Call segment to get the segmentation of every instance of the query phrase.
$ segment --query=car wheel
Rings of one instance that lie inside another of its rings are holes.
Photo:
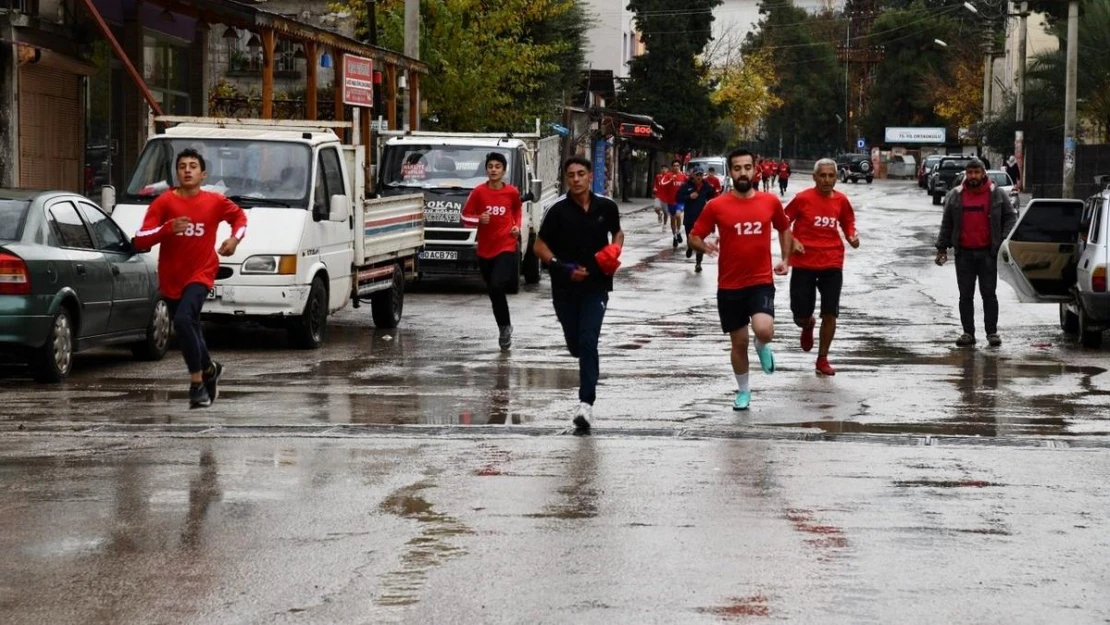
[[[63,306],[55,315],[45,343],[32,354],[30,361],[32,376],[39,383],[55,383],[63,381],[69,374],[72,368],[75,343],[74,338],[74,329],[69,310]]]
[[[873,177],[868,176],[866,179],[867,184],[872,184],[873,182]]]
[[[131,346],[132,353],[136,359],[146,361],[157,361],[162,359],[167,351],[170,337],[171,322],[168,303],[163,298],[158,298],[153,308],[146,332],[146,340]]]
[[[371,310],[374,323],[377,328],[390,329],[397,327],[401,319],[403,311],[405,278],[400,266],[395,265],[393,275],[391,288],[372,294],[371,299]]]
[[[1084,348],[1097,349],[1101,347],[1103,334],[1101,330],[1092,328],[1089,315],[1080,307],[1078,318],[1078,331],[1081,344]]]
[[[840,170],[839,173],[839,177],[841,182],[843,183],[847,182],[847,178],[846,174],[844,170]]]
[[[1076,335],[1079,331],[1079,317],[1069,309],[1066,304],[1059,304],[1060,326],[1063,332],[1070,335]]]
[[[851,183],[853,184],[857,184],[858,182],[858,178],[854,177],[851,178]]]
[[[317,275],[313,280],[304,310],[301,315],[292,321],[288,330],[290,339],[293,345],[300,349],[317,349],[323,345],[326,335],[328,308],[328,295],[323,276]]]

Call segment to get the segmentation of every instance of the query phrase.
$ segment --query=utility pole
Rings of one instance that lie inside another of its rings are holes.
[[[1062,197],[1068,199],[1074,198],[1076,143],[1077,74],[1078,54],[1078,29],[1079,7],[1078,0],[1071,0],[1069,4],[1067,38],[1065,99],[1064,142],[1064,160]]]
[[[853,121],[858,121],[858,116],[863,114],[869,95],[869,90],[875,68],[884,56],[884,46],[865,45],[873,23],[879,13],[876,0],[848,0],[845,6],[845,14],[848,19],[848,29],[844,46],[838,46],[838,57],[845,65],[845,134],[846,148],[850,152],[856,149],[853,134]],[[860,66],[858,73],[860,78],[858,98],[858,110],[853,113],[850,107],[852,96],[850,79],[850,69],[853,64]],[[851,37],[853,21],[856,25],[857,34],[855,40]]]
[[[405,0],[404,29],[404,55],[411,58],[416,59],[420,59],[420,4],[419,0]]]
[[[1024,114],[1025,82],[1027,51],[1027,32],[1028,2],[1021,2],[1019,6],[1018,45],[1015,74],[1016,90],[1016,97],[1015,118],[1017,127],[1015,131],[1014,154],[1021,179],[1020,187],[1024,190],[1025,186],[1024,129],[1023,130]]]

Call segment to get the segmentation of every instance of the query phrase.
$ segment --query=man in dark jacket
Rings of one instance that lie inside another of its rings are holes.
[[[691,179],[684,183],[678,194],[678,202],[685,205],[683,224],[687,237],[686,259],[694,255],[694,251],[689,245],[689,234],[707,202],[718,195],[714,187],[704,179],[704,172],[700,167],[695,170]],[[703,252],[697,252],[696,259],[695,272],[700,273],[702,269]]]
[[[947,260],[947,248],[954,248],[957,280],[960,295],[959,309],[963,332],[956,343],[959,347],[975,345],[974,293],[977,280],[983,302],[985,327],[988,343],[992,346],[1002,345],[997,329],[999,311],[996,293],[997,279],[997,257],[1002,243],[1016,223],[1017,215],[1007,194],[987,179],[983,162],[973,158],[966,164],[964,183],[950,191],[945,200],[941,227],[936,243],[936,264],[941,267]]]

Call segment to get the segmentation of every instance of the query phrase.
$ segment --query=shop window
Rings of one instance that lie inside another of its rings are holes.
[[[186,46],[159,39],[148,35],[144,37],[144,79],[152,93],[159,101],[165,114],[190,114],[188,50]]]

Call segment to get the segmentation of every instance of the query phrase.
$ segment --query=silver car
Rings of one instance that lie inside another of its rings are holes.
[[[1078,335],[1085,347],[1098,348],[1102,342],[1103,331],[1110,328],[1110,294],[1107,287],[1107,273],[1110,257],[1110,189],[1085,200],[1033,199],[1020,213],[1016,226],[1004,242],[999,253],[999,276],[1014,288],[1020,301],[1028,303],[1056,303],[1059,307],[1061,328],[1065,333]]]

